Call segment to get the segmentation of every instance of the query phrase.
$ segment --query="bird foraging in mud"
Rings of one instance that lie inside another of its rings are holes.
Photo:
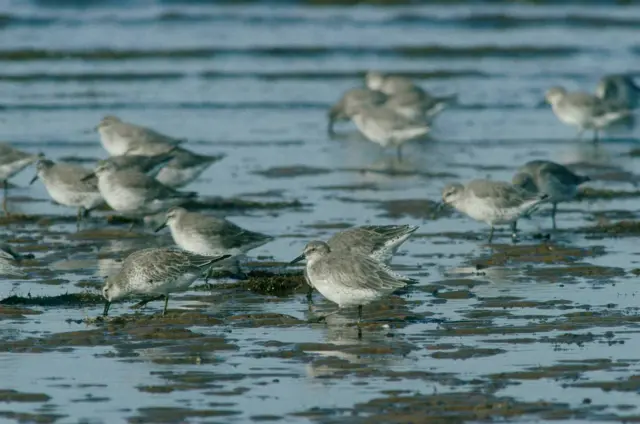
[[[311,241],[306,246],[302,254],[289,263],[293,264],[306,259],[306,274],[309,283],[325,297],[339,306],[338,312],[342,308],[358,306],[358,324],[361,323],[363,306],[387,296],[396,290],[406,286],[412,280],[407,277],[395,273],[382,263],[366,255],[338,250],[333,250],[327,243],[320,241]]]
[[[167,248],[148,248],[133,253],[127,257],[118,273],[107,278],[102,293],[106,301],[103,316],[107,317],[111,302],[132,295],[147,297],[134,307],[141,307],[154,300],[165,299],[163,315],[166,314],[170,293],[187,290],[193,282],[204,275],[212,264],[230,256],[226,255],[214,257],[199,255],[180,250]]]
[[[445,186],[442,192],[443,205],[449,205],[461,212],[476,220],[487,223],[491,228],[488,243],[492,241],[495,225],[511,225],[512,237],[516,239],[517,219],[531,212],[549,197],[547,194],[532,194],[521,188],[505,182],[478,179],[465,184],[455,183]]]
[[[566,167],[551,161],[541,160],[535,160],[527,163],[518,169],[512,180],[513,184],[529,192],[533,195],[538,194],[544,194],[548,195],[547,201],[552,204],[552,210],[551,215],[553,228],[556,229],[556,215],[558,203],[572,200],[576,195],[578,190],[578,186],[591,180],[588,176],[582,176],[574,173]]]

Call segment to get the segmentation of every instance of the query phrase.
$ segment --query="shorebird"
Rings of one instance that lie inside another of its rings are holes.
[[[37,172],[30,182],[32,184],[39,179],[42,181],[50,197],[56,202],[65,206],[78,208],[77,215],[77,226],[79,227],[83,218],[87,216],[91,211],[104,203],[104,200],[98,188],[97,181],[92,172],[78,165],[63,163],[56,163],[48,159],[40,159],[37,164]]]
[[[41,154],[37,155],[20,151],[5,143],[0,143],[0,181],[2,181],[3,187],[3,200],[2,207],[5,215],[10,215],[7,209],[8,187],[8,180],[28,166],[35,162],[39,159],[43,157]]]
[[[380,145],[384,148],[391,146],[396,148],[398,160],[402,160],[402,145],[407,141],[415,139],[425,135],[430,131],[430,128],[425,122],[412,120],[384,106],[376,107],[364,107],[357,111],[352,117],[353,122],[355,123],[359,130],[367,139]]]
[[[607,127],[612,123],[630,115],[630,111],[626,109],[622,109],[603,100],[591,94],[580,92],[567,92],[563,87],[552,87],[546,93],[545,97],[547,101],[552,107],[554,113],[559,120],[568,125],[579,127],[578,139],[581,137],[585,130],[594,130],[594,141],[598,141],[599,131]]]
[[[147,156],[152,156],[167,152],[177,145],[183,143],[185,139],[179,139],[164,135],[146,127],[126,122],[115,116],[108,115],[103,118],[96,128],[100,135],[100,139],[103,146],[111,156],[133,154]]]
[[[97,176],[98,181],[97,185],[100,192],[107,203],[114,210],[122,213],[138,215],[143,214],[152,214],[165,210],[170,207],[184,202],[197,196],[196,192],[180,192],[164,185],[154,178],[133,169],[118,170],[115,165],[109,162],[104,162],[96,167],[94,173],[84,178],[92,178],[93,175]]]
[[[609,75],[602,78],[599,82],[596,89],[596,96],[601,99],[609,103],[617,106],[623,109],[634,109],[640,106],[640,87],[634,82],[632,78],[624,75]]]
[[[102,293],[106,301],[103,314],[106,318],[112,302],[130,295],[138,295],[148,297],[135,306],[140,307],[151,301],[161,298],[165,299],[163,315],[167,312],[168,302],[170,293],[187,290],[193,282],[204,275],[212,264],[228,257],[228,255],[213,257],[203,256],[180,250],[164,248],[148,248],[133,253],[127,257],[118,273],[107,278]]]
[[[512,237],[516,238],[516,230],[517,220],[522,216],[529,213],[537,206],[549,197],[545,194],[532,194],[520,188],[506,182],[486,180],[479,179],[471,181],[465,185],[458,183],[449,184],[443,188],[442,195],[443,203],[452,207],[478,221],[484,222],[490,226],[491,230],[488,241],[492,241],[495,225],[511,225]]]
[[[311,241],[306,246],[302,254],[289,263],[293,264],[306,259],[306,273],[310,284],[329,300],[337,304],[340,309],[353,306],[358,306],[358,324],[362,319],[362,307],[374,301],[379,300],[389,295],[396,290],[402,288],[411,280],[403,276],[394,273],[382,263],[366,255],[346,251],[334,250],[326,243],[321,241]]]
[[[513,184],[526,190],[532,194],[544,194],[548,195],[547,202],[552,203],[552,220],[553,228],[556,229],[556,221],[555,217],[558,203],[572,200],[576,195],[578,190],[578,186],[591,180],[588,176],[583,176],[575,174],[565,166],[550,161],[542,160],[535,160],[527,163],[518,169],[512,180]]]

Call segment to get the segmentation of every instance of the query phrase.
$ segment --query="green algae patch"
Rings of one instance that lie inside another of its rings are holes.
[[[636,236],[640,235],[640,221],[624,220],[613,223],[601,224],[583,229],[580,231],[590,236],[599,236],[604,237],[608,236],[613,237]]]
[[[15,390],[6,390],[0,389],[0,403],[21,402],[31,403],[46,402],[52,399],[48,395],[40,393],[29,393],[19,392]]]
[[[514,245],[498,244],[492,245],[493,250],[493,254],[473,261],[473,265],[477,267],[484,268],[494,266],[504,266],[511,263],[542,264],[566,264],[575,262],[587,257],[594,257],[601,256],[605,253],[603,248],[598,246],[582,248],[562,246],[551,243],[544,243],[535,245]]]
[[[445,359],[464,360],[473,358],[493,356],[508,352],[506,350],[497,348],[483,348],[463,347],[453,351],[438,351],[431,354],[431,357],[438,359]]]
[[[226,319],[229,323],[243,327],[251,327],[249,328],[258,327],[281,326],[293,326],[303,324],[307,322],[287,315],[274,313],[264,313],[262,314],[244,314],[232,316]]]
[[[577,383],[571,385],[571,387],[586,388],[598,388],[605,392],[615,391],[624,392],[640,392],[640,375],[632,375],[625,379],[621,379],[616,381],[596,381]]]
[[[544,367],[532,367],[525,370],[512,372],[491,374],[488,378],[495,379],[532,380],[537,380],[546,378],[560,380],[576,380],[581,377],[583,373],[594,371],[607,371],[623,369],[629,367],[630,364],[623,362],[615,362],[608,359],[597,359],[599,360],[576,361],[563,361],[556,365]],[[640,377],[637,382],[640,384]]]
[[[80,307],[97,305],[104,303],[104,298],[100,295],[89,293],[68,293],[56,296],[28,296],[26,297],[15,295],[0,300],[0,305],[22,305],[31,306],[54,307]]]
[[[579,201],[584,200],[603,200],[626,199],[640,197],[640,191],[623,191],[603,189],[598,189],[590,187],[583,187],[578,193],[575,199]]]
[[[225,284],[223,288],[242,291],[250,291],[259,294],[277,296],[287,296],[300,291],[301,292],[307,290],[307,286],[302,272],[290,273],[283,273],[279,274],[261,270],[252,270],[247,275],[247,279],[233,283]]]
[[[27,315],[38,315],[42,313],[42,312],[24,308],[20,308],[9,306],[7,306],[0,304],[0,320],[11,319],[25,319]]]
[[[592,417],[594,412],[601,408],[594,406],[588,406],[573,408],[568,404],[544,401],[526,402],[503,396],[499,397],[494,395],[475,392],[456,392],[452,393],[436,394],[399,395],[373,399],[365,403],[358,404],[347,411],[340,412],[340,422],[349,424],[364,422],[361,417],[366,417],[366,422],[375,424],[390,423],[454,423],[488,421],[502,421],[535,416],[544,419],[564,419]],[[304,416],[311,411],[305,411],[294,415]],[[326,414],[332,415],[337,412],[333,411]]]

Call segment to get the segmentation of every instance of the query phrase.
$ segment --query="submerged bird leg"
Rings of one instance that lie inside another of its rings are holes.
[[[76,225],[77,231],[79,231],[83,217],[83,213],[84,207],[82,206],[81,205],[78,209],[77,214]]]
[[[313,323],[319,323],[327,320],[326,319],[326,318],[339,312],[340,312],[340,309],[338,309],[330,313],[311,319],[308,320],[308,322]]]
[[[598,143],[599,141],[599,131],[598,129],[594,129],[594,136],[593,141],[594,143]]]
[[[358,327],[359,327],[362,321],[362,313],[363,307],[362,305],[358,305],[358,322],[357,320]]]
[[[165,298],[165,295],[160,295],[158,296],[149,298],[141,301],[132,306],[131,305],[131,309],[138,309],[144,307],[147,303]]]
[[[108,313],[111,303],[110,301],[106,301],[105,306],[103,311],[103,315],[104,317],[108,316]]]
[[[164,307],[162,315],[165,316],[167,311],[169,298],[168,294],[167,294],[163,296],[165,296],[165,300]]]
[[[133,229],[136,223],[135,221],[132,221],[128,229],[128,232],[131,232]]]
[[[515,239],[517,238],[517,221],[513,221],[511,225],[512,234],[512,238]]]
[[[8,187],[8,182],[5,178],[5,180],[3,180],[3,199],[2,206],[4,214],[8,216],[10,214],[9,213],[7,209],[7,205]]]
[[[313,298],[314,288],[309,285],[306,296],[308,303],[313,303]]]
[[[491,226],[490,234],[488,239],[488,243],[491,243],[492,241],[492,240],[494,233],[494,228],[495,227]]]
[[[557,203],[554,202],[552,205],[552,210],[551,214],[552,220],[552,227],[555,231],[556,227],[556,219]]]

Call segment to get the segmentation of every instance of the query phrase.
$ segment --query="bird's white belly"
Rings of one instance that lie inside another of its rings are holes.
[[[139,281],[134,285],[132,287],[134,293],[141,294],[148,294],[153,295],[168,294],[174,292],[186,291],[191,285],[195,281],[202,276],[202,273],[185,273],[174,279],[159,281]]]
[[[129,148],[129,140],[121,137],[116,133],[112,131],[105,129],[100,129],[99,131],[102,144],[105,149],[112,156],[117,156],[126,154]]]
[[[373,290],[348,288],[343,286],[333,284],[329,281],[311,274],[307,273],[309,279],[310,285],[320,292],[323,296],[332,302],[336,303],[340,308],[367,304],[380,298],[381,294]]]
[[[191,182],[200,176],[200,174],[209,166],[207,165],[184,168],[177,168],[168,166],[161,169],[156,177],[157,180],[170,187],[181,187]]]
[[[509,224],[517,220],[521,214],[521,210],[518,208],[497,208],[492,203],[483,201],[477,198],[472,201],[465,204],[461,210],[475,220],[487,223],[489,225],[502,225]]]
[[[90,209],[102,203],[102,196],[98,193],[76,191],[67,185],[57,182],[48,182],[44,181],[45,186],[52,199],[56,202],[63,205],[73,207],[85,207],[86,209]]]
[[[113,209],[120,212],[129,211],[137,211],[144,207],[146,202],[144,197],[133,191],[126,188],[118,188],[110,187],[107,182],[100,178],[98,185],[100,192],[109,206]]]

